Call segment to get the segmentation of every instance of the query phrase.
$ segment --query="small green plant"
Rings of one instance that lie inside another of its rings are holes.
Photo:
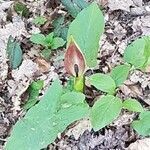
[[[13,7],[16,12],[20,15],[24,17],[28,17],[30,12],[29,11],[29,10],[25,4],[21,2],[15,2]]]
[[[54,33],[53,32],[45,36],[44,34],[39,34],[41,33],[37,34],[33,34],[30,39],[30,41],[34,43],[35,44],[41,45],[45,48],[42,52],[42,56],[48,59],[50,55],[51,51],[63,46],[65,43],[65,42],[62,38],[58,37],[54,37]]]
[[[40,90],[43,88],[44,81],[43,80],[40,80],[36,81],[32,82],[32,83],[29,87],[27,91],[29,92],[29,97],[27,101],[23,107],[26,111],[27,110],[31,108],[33,106],[38,102],[38,98]]]
[[[7,47],[7,49],[6,49],[9,61],[10,67],[13,69],[15,69],[19,67],[22,61],[23,53],[22,55],[22,50],[20,46],[20,43],[15,40],[14,40],[12,36],[10,36],[8,40]]]
[[[41,25],[46,24],[44,23],[48,20],[46,18],[42,16],[40,16],[36,17],[33,21],[33,23],[37,25]]]
[[[108,125],[118,117],[122,109],[139,113],[139,120],[133,122],[132,125],[137,132],[142,135],[150,135],[150,111],[146,111],[137,100],[131,98],[123,100],[116,96],[117,90],[125,81],[128,77],[130,71],[136,63],[134,64],[137,60],[133,61],[134,57],[141,57],[133,55],[133,58],[129,58],[128,50],[126,50],[124,57],[127,63],[114,67],[111,72],[106,74],[100,73],[93,74],[87,77],[85,75],[86,69],[97,66],[97,59],[99,44],[99,40],[104,30],[104,18],[101,11],[96,3],[93,3],[81,11],[70,25],[68,32],[67,45],[64,61],[64,65],[66,70],[70,76],[70,79],[67,87],[62,87],[59,80],[54,81],[40,101],[34,106],[29,109],[24,118],[17,122],[5,147],[6,150],[11,150],[18,149],[19,146],[24,150],[28,149],[37,150],[44,148],[49,144],[54,141],[58,134],[59,133],[63,132],[68,125],[77,120],[84,118],[88,118],[91,122],[93,129],[97,131]],[[90,86],[88,85],[94,86],[97,90],[101,91],[101,95],[96,101],[92,107],[88,106],[84,93],[85,85]],[[52,48],[54,46],[51,41],[55,39],[52,33],[46,37],[41,34],[31,36],[31,41],[37,44],[40,44],[48,48]],[[148,59],[146,53],[146,59],[145,56],[146,50],[141,56],[143,61],[143,54],[144,56],[144,62],[136,66],[143,66]],[[36,97],[41,87],[41,85],[36,94]]]

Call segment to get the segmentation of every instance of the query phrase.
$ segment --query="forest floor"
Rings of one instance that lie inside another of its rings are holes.
[[[44,94],[45,90],[57,77],[65,84],[68,79],[68,76],[64,68],[63,61],[63,57],[65,52],[65,48],[60,48],[52,52],[49,59],[47,60],[40,56],[43,48],[32,43],[29,39],[33,33],[40,33],[47,34],[51,32],[55,32],[60,36],[65,39],[69,23],[74,19],[70,14],[66,6],[58,0],[24,0],[20,1],[28,8],[24,16],[17,13],[14,8],[16,1],[6,0],[0,0],[0,150],[4,148],[3,147],[11,133],[11,130],[13,126],[25,113],[21,107],[28,97],[27,89],[33,81],[39,80],[44,80],[44,86],[40,93],[40,97]],[[139,37],[146,35],[150,35],[150,4],[149,0],[96,0],[102,9],[105,19],[105,32],[101,38],[100,47],[100,54],[97,60],[98,64],[95,68],[87,71],[87,74],[91,74],[91,72],[99,72],[108,73],[115,66],[123,63],[123,54],[127,45]],[[50,144],[47,149],[54,150],[113,150],[117,149],[121,150],[125,149],[134,150],[150,150],[150,138],[146,138],[139,135],[131,128],[130,123],[138,116],[134,113],[123,111],[117,120],[116,120],[110,125],[97,132],[93,131],[88,120],[81,120],[69,126],[63,134],[56,139],[54,143]],[[131,72],[126,82],[117,90],[117,95],[122,98],[126,98],[130,97],[135,98],[145,107],[149,107],[150,103],[150,68],[146,68],[148,70],[144,73],[138,70]],[[22,63],[18,69],[13,69],[10,67],[6,52],[7,43],[10,35],[21,43],[21,47],[23,51],[22,57],[23,57]],[[47,19],[43,25],[33,23],[33,20],[38,16],[42,16]],[[87,93],[93,93],[94,89],[88,89]],[[60,21],[60,24],[55,25],[53,21]],[[70,5],[74,5],[74,1],[72,0]]]

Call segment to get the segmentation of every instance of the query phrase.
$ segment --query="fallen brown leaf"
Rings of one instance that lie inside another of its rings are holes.
[[[35,61],[39,68],[39,71],[42,73],[48,72],[50,68],[50,63],[48,62],[42,58],[37,58]]]
[[[76,125],[68,130],[66,134],[66,135],[70,136],[73,135],[76,140],[81,136],[79,135],[81,135],[87,130],[91,131],[90,130],[92,129],[90,121],[88,119],[85,119],[78,121]]]
[[[138,140],[135,142],[131,144],[130,145],[127,149],[128,150],[150,150],[150,138],[144,138],[146,139]]]

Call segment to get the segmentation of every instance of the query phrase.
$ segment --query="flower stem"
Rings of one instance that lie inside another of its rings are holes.
[[[80,92],[82,92],[83,94],[84,90],[85,82],[85,78],[83,74],[82,76],[76,77],[74,79],[74,90]]]

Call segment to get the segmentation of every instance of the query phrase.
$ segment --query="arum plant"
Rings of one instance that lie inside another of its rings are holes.
[[[93,3],[90,5],[78,14],[74,21],[70,24],[68,32],[67,40],[68,42],[65,56],[64,61],[66,71],[74,78],[74,84],[73,86],[75,91],[83,92],[84,91],[85,79],[84,74],[86,70],[87,66],[88,68],[95,67],[97,64],[97,57],[99,45],[100,36],[103,34],[104,30],[104,19],[103,15],[101,11],[96,3]]]
[[[70,75],[74,77],[74,81],[73,86],[76,91],[83,92],[84,88],[85,77],[84,76],[85,68],[86,66],[85,59],[79,47],[75,41],[74,40],[72,36],[71,39],[67,48],[67,50],[65,54],[64,65],[66,70]]]

